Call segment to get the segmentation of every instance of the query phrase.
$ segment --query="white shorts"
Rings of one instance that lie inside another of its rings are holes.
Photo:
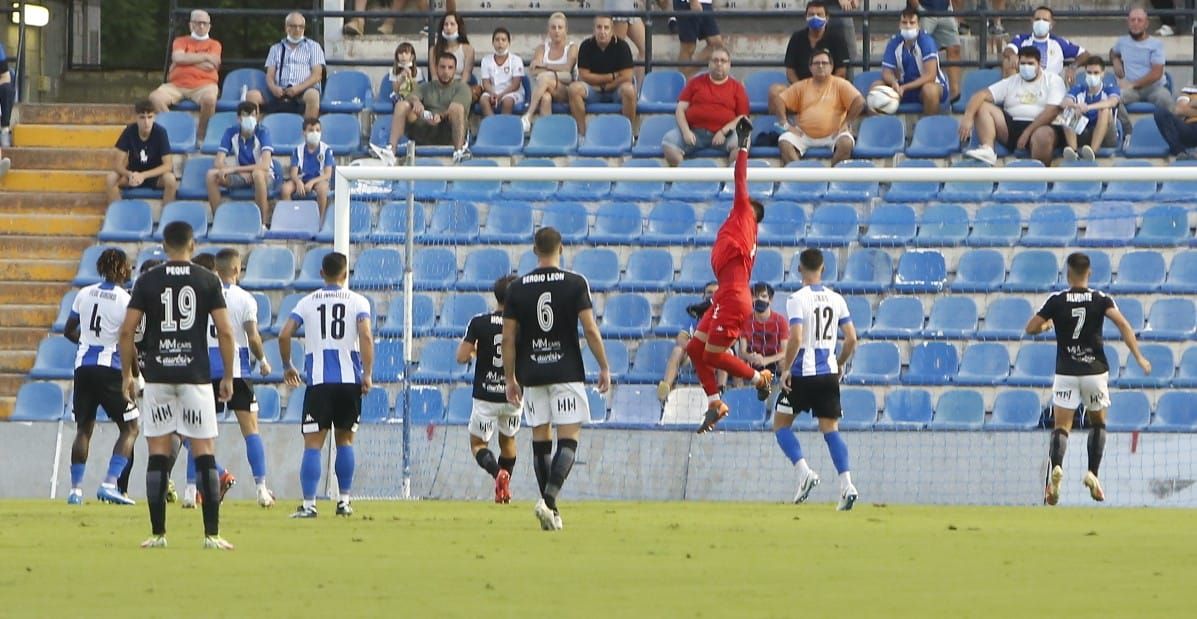
[[[499,101],[498,105],[502,105],[503,100],[507,100],[509,99],[513,101],[513,105],[517,107],[523,103],[525,98],[524,89],[520,89],[506,94],[499,98]]]
[[[157,437],[177,433],[183,437],[197,439],[215,438],[218,434],[217,419],[214,396],[211,384],[178,384],[146,383],[142,400],[142,433],[147,437]]]
[[[488,442],[493,435],[497,420],[500,434],[509,437],[515,436],[521,426],[521,417],[519,408],[506,402],[492,402],[474,399],[469,424],[469,434]]]
[[[847,137],[854,145],[855,139],[850,132],[844,132],[823,138],[813,138],[804,134],[800,135],[788,131],[779,136],[779,142],[785,142],[790,144],[796,148],[800,155],[805,155],[806,151],[813,147],[826,147],[833,148],[838,140],[842,137]]]
[[[1082,403],[1088,411],[1105,410],[1110,404],[1110,399],[1108,385],[1108,373],[1080,376],[1055,375],[1053,386],[1053,406],[1075,411]]]
[[[523,396],[523,407],[529,426],[536,427],[551,423],[557,425],[579,424],[590,421],[589,402],[582,382],[571,382],[529,387],[524,387]]]

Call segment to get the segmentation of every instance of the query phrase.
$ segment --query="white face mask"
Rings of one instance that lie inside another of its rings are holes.
[[[208,40],[211,36],[208,34],[200,34],[193,31],[191,33],[191,37],[196,40],[201,41]]]
[[[287,41],[292,44],[298,44],[303,40],[304,36],[293,37],[289,34],[286,38]]]
[[[1051,23],[1046,20],[1034,20],[1032,26],[1032,31],[1035,37],[1042,38],[1048,36],[1051,30]]]
[[[252,132],[256,129],[257,123],[257,119],[253,116],[243,116],[240,121],[240,125],[243,131],[248,132]]]
[[[1033,81],[1037,75],[1036,67],[1033,65],[1019,65],[1019,73],[1022,78],[1027,81]]]
[[[901,37],[906,41],[912,41],[916,39],[919,33],[919,29],[901,29],[900,32]]]
[[[311,146],[315,146],[319,144],[321,140],[322,135],[320,131],[313,131],[305,134],[305,140],[307,144]]]
[[[1086,82],[1089,87],[1095,89],[1101,87],[1103,83],[1103,76],[1099,74],[1086,74]]]
[[[451,34],[443,32],[442,31],[441,36],[445,41],[452,43],[457,41],[459,37],[459,33],[453,33]]]
[[[395,64],[400,68],[404,68],[402,69],[410,68],[413,66],[413,62],[406,62],[400,61]]]

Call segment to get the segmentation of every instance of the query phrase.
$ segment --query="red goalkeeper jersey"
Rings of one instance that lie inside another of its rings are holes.
[[[723,297],[729,293],[748,293],[750,278],[754,263],[757,246],[758,224],[754,211],[750,203],[746,176],[748,155],[746,150],[740,150],[737,155],[734,174],[735,192],[733,206],[727,219],[718,231],[711,257],[711,266],[719,284],[718,295]]]

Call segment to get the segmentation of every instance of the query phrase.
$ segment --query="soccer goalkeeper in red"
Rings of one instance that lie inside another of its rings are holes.
[[[752,127],[746,116],[735,125],[740,144],[735,165],[735,193],[733,207],[717,235],[711,257],[711,264],[719,285],[710,307],[700,321],[686,349],[708,399],[708,409],[698,433],[709,432],[728,412],[728,407],[721,400],[715,374],[717,368],[755,385],[761,400],[767,399],[773,376],[769,370],[757,371],[727,350],[738,339],[741,329],[753,312],[749,283],[757,248],[758,223],[763,219],[764,208],[761,203],[749,197],[747,178],[748,145]]]

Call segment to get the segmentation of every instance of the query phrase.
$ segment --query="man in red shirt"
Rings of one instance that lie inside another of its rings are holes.
[[[671,166],[678,166],[685,157],[698,150],[713,148],[727,151],[730,155],[738,142],[735,126],[738,120],[749,113],[748,97],[742,84],[730,76],[730,54],[724,46],[714,46],[708,64],[709,72],[691,79],[680,94],[675,114],[678,127],[670,131],[663,137],[662,144],[665,158]]]
[[[741,117],[736,126],[739,148],[735,164],[735,192],[733,205],[727,219],[718,231],[711,258],[711,264],[719,286],[714,296],[712,305],[704,315],[686,348],[708,399],[708,409],[698,433],[711,431],[717,422],[728,414],[728,407],[721,400],[715,376],[715,369],[725,370],[729,375],[752,383],[758,390],[758,396],[763,400],[767,398],[772,380],[772,372],[766,369],[758,372],[727,350],[738,338],[746,320],[751,318],[753,306],[749,288],[749,279],[754,263],[757,246],[758,225],[764,215],[764,207],[760,202],[749,197],[747,178],[748,145],[752,127],[747,117]]]
[[[784,357],[786,344],[790,331],[786,316],[779,312],[773,311],[771,307],[774,296],[774,288],[768,283],[759,281],[752,286],[753,300],[753,315],[746,321],[742,331],[742,344],[739,348],[742,359],[756,370],[767,369],[778,375],[778,364]]]

